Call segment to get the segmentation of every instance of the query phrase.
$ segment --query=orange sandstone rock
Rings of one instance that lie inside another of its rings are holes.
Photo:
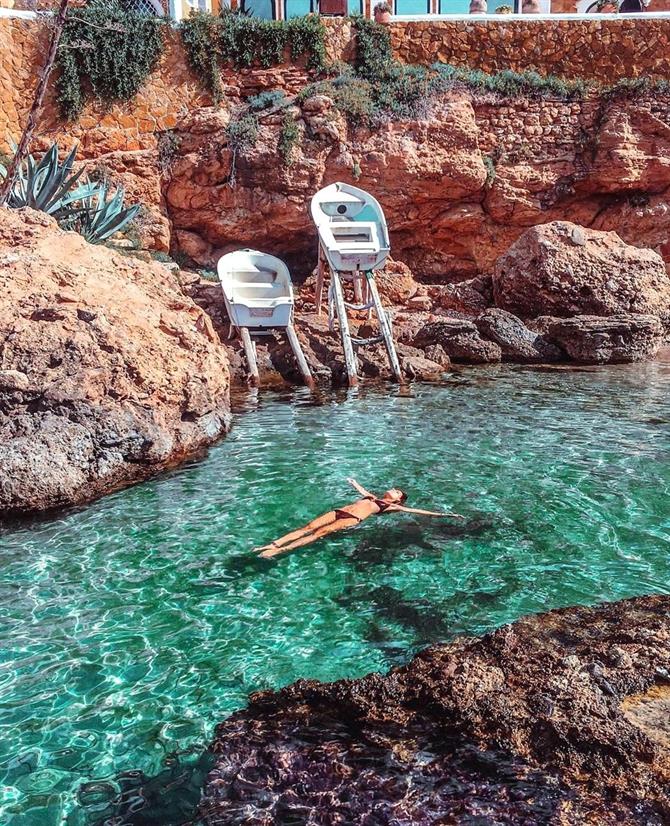
[[[61,231],[53,220],[41,212],[4,210],[0,210],[0,446],[0,516],[15,515],[81,503],[171,467],[206,447],[226,432],[229,414],[228,360],[208,317],[182,293],[174,276],[159,263],[141,263],[104,247],[88,245],[77,233]]]

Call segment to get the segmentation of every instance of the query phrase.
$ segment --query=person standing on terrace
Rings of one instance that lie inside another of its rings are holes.
[[[522,7],[522,14],[537,14],[541,13],[540,5],[539,4],[539,0],[523,0]]]
[[[487,6],[485,0],[471,0],[469,8],[469,14],[474,15],[487,14]]]

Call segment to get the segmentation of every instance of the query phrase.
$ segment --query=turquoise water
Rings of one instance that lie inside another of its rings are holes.
[[[440,386],[415,386],[408,394],[388,387],[312,398],[303,391],[284,397],[268,394],[243,398],[232,434],[200,462],[55,519],[7,530],[0,535],[0,620],[4,631],[0,667],[0,822],[22,826],[181,822],[206,767],[199,758],[216,722],[243,704],[249,691],[279,687],[303,676],[327,680],[390,668],[428,643],[462,633],[479,633],[528,612],[652,592],[670,593],[670,364],[656,364],[576,371],[502,367],[464,371]],[[393,484],[407,490],[412,506],[455,509],[467,517],[465,523],[392,515],[372,519],[354,531],[270,563],[252,558],[249,549],[352,497],[344,478],[349,474],[378,492]]]

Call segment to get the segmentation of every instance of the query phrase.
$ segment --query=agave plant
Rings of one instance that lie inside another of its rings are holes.
[[[28,155],[19,168],[16,180],[7,199],[7,205],[12,208],[28,207],[45,212],[60,220],[66,219],[77,212],[76,203],[90,196],[95,192],[96,185],[88,181],[79,183],[84,169],[73,174],[73,169],[76,153],[75,145],[62,163],[59,159],[59,146],[55,142],[38,162],[32,154]],[[0,176],[4,177],[7,173],[6,168],[0,165]]]
[[[28,207],[48,213],[58,220],[62,227],[79,231],[90,243],[100,243],[128,224],[140,210],[140,204],[124,209],[123,204],[125,192],[120,186],[108,200],[108,185],[82,179],[83,169],[73,173],[76,151],[75,145],[63,162],[59,161],[59,145],[55,142],[38,162],[31,153],[20,166],[16,181],[7,200],[7,205],[12,208]],[[0,163],[0,178],[6,177],[7,169]]]
[[[80,198],[77,213],[68,224],[79,232],[91,243],[101,243],[123,228],[136,216],[140,209],[138,204],[124,209],[123,203],[125,195],[125,191],[122,187],[118,187],[108,200],[108,187],[106,183],[94,185],[94,191]]]

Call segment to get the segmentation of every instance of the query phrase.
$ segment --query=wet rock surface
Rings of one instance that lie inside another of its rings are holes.
[[[621,314],[607,318],[583,315],[567,319],[554,319],[543,322],[546,329],[546,338],[563,349],[573,361],[584,364],[601,364],[635,362],[652,358],[658,351],[663,343],[664,333],[663,325],[657,317],[648,315]]]
[[[525,618],[478,639],[465,638],[426,649],[405,666],[386,674],[327,684],[302,680],[280,691],[252,695],[249,706],[218,726],[211,748],[216,762],[206,782],[199,813],[204,824],[373,824],[383,826],[463,823],[510,824],[663,824],[670,821],[670,800],[667,779],[670,768],[670,747],[658,722],[666,714],[670,685],[670,598],[656,595],[588,608],[574,607]]]
[[[0,511],[0,516],[12,516],[85,502],[173,466],[200,451],[226,432],[229,416],[229,374],[227,358],[208,318],[181,290],[175,276],[160,264],[139,262],[100,246],[88,245],[79,234],[61,231],[51,218],[38,212],[0,210]]]
[[[463,284],[435,286],[419,284],[405,264],[389,259],[384,269],[375,275],[379,291],[391,322],[402,371],[408,380],[438,380],[454,366],[496,363],[502,361],[532,364],[567,362],[594,364],[633,361],[654,357],[666,334],[662,318],[637,314],[619,314],[611,319],[598,316],[579,316],[569,320],[546,315],[524,321],[508,311],[493,306],[491,279],[483,276]],[[320,315],[316,312],[314,276],[295,288],[295,326],[313,377],[319,385],[346,384],[347,378],[337,322],[331,328],[325,304]],[[230,326],[221,289],[217,282],[201,280],[197,274],[180,273],[183,290],[208,313],[228,354],[233,382],[245,384],[249,373],[238,336],[230,337]],[[281,331],[257,340],[257,354],[262,386],[303,383],[293,354]],[[390,381],[394,378],[382,343],[357,349],[359,376]],[[378,336],[378,324],[364,312],[349,312],[351,334],[364,338]]]
[[[431,322],[419,331],[415,340],[418,345],[429,346],[435,344],[439,344],[453,361],[466,364],[480,364],[500,361],[502,357],[502,351],[499,344],[481,337],[476,325],[472,322],[464,319],[448,318],[443,320]]]
[[[503,360],[522,363],[542,363],[560,361],[564,356],[563,351],[544,337],[528,329],[519,318],[508,312],[497,308],[492,308],[478,316],[475,323],[481,335],[497,343],[501,348]]]
[[[542,314],[559,316],[590,315],[607,316],[623,313],[664,314],[670,304],[670,281],[662,257],[650,249],[641,249],[624,243],[616,233],[595,231],[562,220],[529,228],[497,261],[493,276],[493,293],[496,306],[528,319]]]

